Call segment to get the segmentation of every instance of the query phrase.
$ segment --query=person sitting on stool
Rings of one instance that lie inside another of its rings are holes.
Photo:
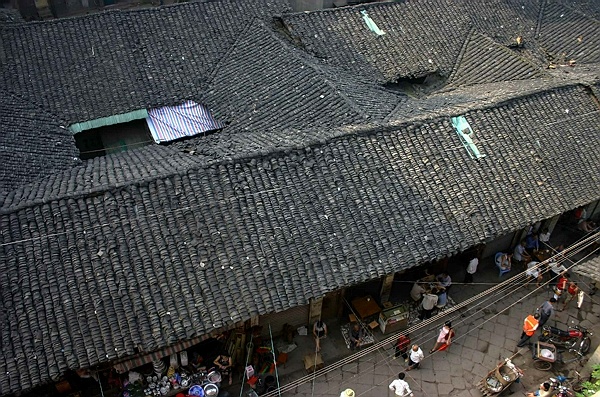
[[[363,330],[359,324],[355,323],[351,329],[349,331],[350,348],[351,350],[358,349],[362,343],[363,342],[364,334]]]

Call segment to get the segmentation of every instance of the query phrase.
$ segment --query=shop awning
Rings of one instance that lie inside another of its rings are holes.
[[[119,363],[114,364],[113,366],[118,373],[124,373],[132,369],[154,361],[156,361],[173,354],[182,351],[199,343],[206,339],[210,338],[210,335],[199,337],[176,344],[155,352],[139,355]]]
[[[224,124],[214,119],[208,108],[201,104],[196,103],[192,101],[188,101],[180,105],[157,108],[148,110],[148,116],[146,120],[152,135],[156,143],[172,141],[184,137],[193,136],[204,132],[223,128]]]

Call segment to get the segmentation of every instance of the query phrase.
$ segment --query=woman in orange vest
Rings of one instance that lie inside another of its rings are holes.
[[[525,346],[531,337],[533,336],[539,325],[539,318],[540,316],[537,312],[533,315],[528,315],[524,321],[523,330],[520,341],[518,342],[517,347],[521,347]]]

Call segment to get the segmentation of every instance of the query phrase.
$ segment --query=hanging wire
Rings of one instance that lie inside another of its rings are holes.
[[[102,384],[101,377],[99,372],[96,372],[97,379],[96,379],[99,385],[100,389],[101,397],[105,397],[104,394]]]
[[[288,391],[319,376],[321,376],[338,369],[347,364],[357,359],[365,356],[393,342],[398,336],[395,334],[354,354],[313,373],[312,376],[304,376],[282,387],[282,391]],[[512,288],[509,282],[515,280],[526,277],[525,272],[522,272],[508,280],[497,285],[473,297],[466,300],[447,310],[404,331],[411,333],[432,324],[438,320],[482,299],[491,294],[503,289]],[[556,255],[544,261],[540,262],[540,266],[551,262],[560,261],[564,261],[567,256],[574,255],[591,246],[600,235],[600,232],[587,237],[575,244],[567,248],[558,255]],[[542,288],[541,286],[526,296],[528,296]],[[275,396],[271,393],[267,393],[265,397]],[[494,302],[486,307],[488,307],[498,302]]]
[[[244,389],[244,380],[246,377],[246,369],[248,366],[249,358],[251,353],[253,349],[252,334],[249,341],[246,345],[247,350],[246,359],[243,375],[242,380],[242,384],[240,388],[240,397],[242,396]]]
[[[465,337],[470,333],[478,329],[484,324],[490,321],[498,316],[504,312],[525,299],[534,293],[540,290],[543,286],[534,290],[507,307],[503,309],[498,313],[483,322],[476,327],[468,331],[459,337],[455,338],[454,341],[459,340]],[[497,301],[492,301],[491,303],[481,308],[466,318],[462,320],[460,320],[459,324],[466,322],[468,318],[470,318],[474,316],[493,305],[497,303]],[[578,253],[590,246],[594,242],[592,242],[583,246],[579,250],[571,252],[572,256]],[[507,290],[514,291],[510,285],[508,285],[503,289],[501,289],[494,294],[502,294]],[[580,260],[573,264],[573,266],[582,262],[587,258],[592,255],[595,251],[593,251]],[[352,378],[368,376],[362,373],[354,376]],[[425,340],[426,342],[437,338],[435,336],[429,338]],[[376,349],[380,352],[383,346],[381,346]],[[398,336],[396,335],[387,339],[389,340]],[[411,329],[400,332],[405,333],[411,330]],[[429,357],[438,352],[434,352],[434,353],[425,357]],[[515,276],[516,277],[522,276],[522,274]],[[373,387],[383,384],[380,383]],[[381,345],[382,341],[377,344]],[[375,350],[371,349],[370,353]],[[328,391],[332,391],[331,387]],[[549,283],[547,281],[544,285]],[[439,314],[437,317],[441,318]],[[418,326],[417,326],[417,328],[423,328]],[[524,287],[523,283],[521,287]],[[549,262],[551,259],[549,257]],[[422,324],[420,322],[419,326]],[[365,394],[362,393],[358,395]],[[454,320],[455,318],[451,319]]]
[[[272,331],[271,327],[271,323],[269,321],[269,332],[271,341],[271,345],[272,351],[271,351],[273,358],[275,372],[277,385],[277,391],[279,396],[281,396],[281,389],[278,374],[278,369],[277,360],[275,354],[275,347],[274,347]]]

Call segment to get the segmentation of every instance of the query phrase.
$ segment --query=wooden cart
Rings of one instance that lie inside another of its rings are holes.
[[[483,378],[477,385],[483,396],[494,396],[498,395],[511,386],[516,381],[523,376],[522,372],[517,366],[513,364],[509,357],[500,363]]]

